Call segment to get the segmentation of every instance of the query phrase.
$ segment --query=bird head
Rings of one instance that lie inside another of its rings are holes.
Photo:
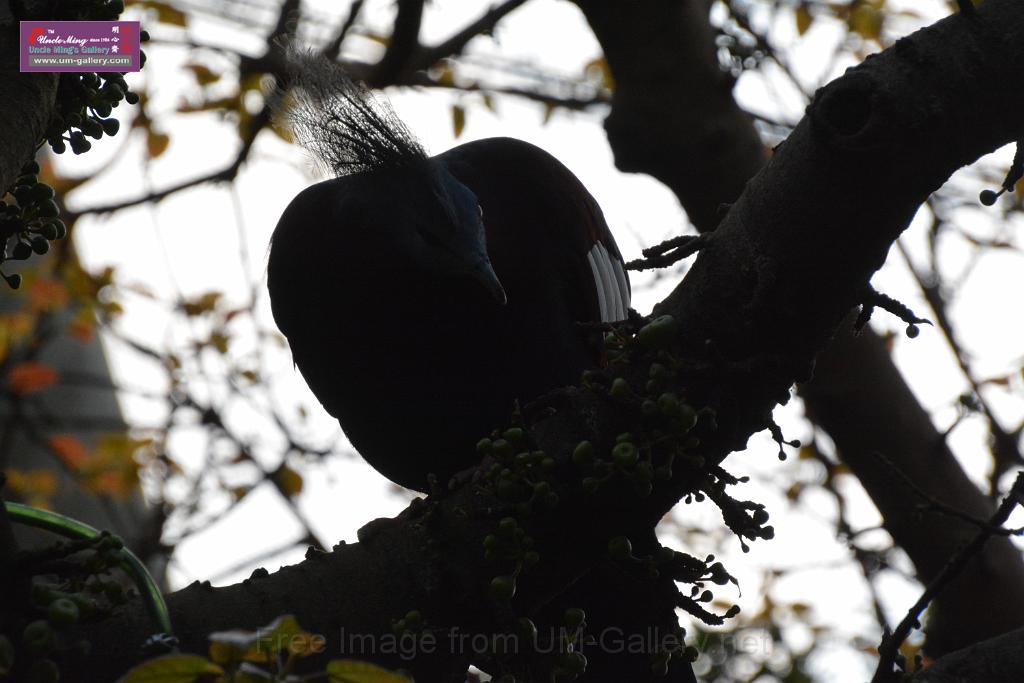
[[[422,241],[422,248],[419,253],[421,267],[430,270],[439,270],[450,275],[470,277],[480,284],[495,301],[504,306],[507,300],[504,289],[493,268],[488,254],[483,212],[476,195],[456,178],[435,158],[428,161],[426,174],[434,205],[441,213],[421,212],[415,224],[418,236]]]
[[[455,178],[438,158],[430,158],[385,102],[377,99],[335,64],[308,53],[290,52],[289,86],[292,93],[286,108],[295,135],[336,178],[309,188],[293,201],[280,225],[285,225],[290,217],[305,222],[315,216],[330,216],[333,228],[356,238],[340,244],[359,246],[367,253],[391,254],[393,264],[410,266],[435,278],[472,278],[499,304],[506,304],[506,295],[488,257],[485,228],[479,202],[473,192]],[[285,98],[278,94],[276,108],[284,107]],[[275,240],[286,231],[278,229]]]

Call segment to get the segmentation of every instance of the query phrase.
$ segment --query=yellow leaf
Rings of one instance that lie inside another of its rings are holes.
[[[390,37],[379,34],[367,32],[362,34],[362,37],[368,39],[381,45],[387,47],[390,43]]]
[[[154,130],[149,128],[147,138],[147,150],[149,158],[154,159],[160,156],[165,152],[169,145],[170,139],[169,135]]]
[[[225,673],[223,669],[207,659],[198,655],[180,654],[169,654],[145,662],[135,667],[117,681],[120,683],[194,683],[201,678],[220,677]]]
[[[850,30],[869,40],[877,40],[880,36],[884,20],[884,15],[879,9],[872,5],[867,3],[860,3],[852,11],[849,18],[848,23]]]
[[[297,657],[307,657],[323,652],[326,646],[326,640],[322,635],[303,632],[304,633],[295,634],[288,642],[287,648],[289,653]]]
[[[224,334],[219,332],[215,332],[210,335],[209,344],[215,348],[220,354],[227,354],[230,340],[231,339]]]
[[[180,113],[192,113],[210,111],[221,109],[235,111],[241,108],[241,99],[239,95],[232,95],[234,96],[205,100],[197,104],[192,104],[184,102],[177,107],[176,111]]]
[[[544,106],[544,112],[542,120],[542,124],[547,124],[551,119],[554,113],[557,109],[557,106],[547,101]]]
[[[802,36],[804,35],[813,23],[813,18],[805,5],[800,5],[795,12],[795,17],[798,34]]]
[[[32,497],[36,500],[50,497],[56,492],[57,486],[56,475],[50,470],[35,470],[25,471],[13,468],[8,468],[4,471],[7,478],[6,484],[10,489],[24,498]]]
[[[302,476],[286,464],[282,464],[273,475],[274,480],[282,492],[289,497],[293,497],[301,492],[303,488],[303,480]]]
[[[256,652],[267,653],[274,655],[283,650],[299,656],[306,656],[322,650],[324,643],[323,637],[316,637],[302,629],[293,615],[287,614],[279,617],[266,626],[258,630],[258,640],[255,646]],[[320,650],[310,650],[309,647],[317,647],[311,643],[315,640],[319,643]],[[250,652],[245,659],[252,661],[249,656]]]
[[[75,471],[80,470],[90,459],[89,449],[76,437],[69,435],[52,435],[47,441],[49,447],[68,468]]]
[[[89,307],[83,307],[78,310],[66,329],[68,335],[82,343],[90,343],[94,337],[94,330],[95,320],[93,310]]]
[[[211,291],[203,294],[197,298],[182,302],[182,308],[186,315],[192,317],[213,311],[222,295],[222,292]]]
[[[36,315],[24,312],[19,312],[6,315],[0,315],[0,361],[6,358],[11,347],[27,338],[35,327]]]
[[[209,635],[210,645],[209,652],[212,660],[219,663],[232,666],[242,661],[261,663],[276,661],[280,651],[285,650],[294,655],[302,657],[324,651],[325,638],[304,632],[293,615],[282,615],[266,626],[253,631],[238,629],[215,632]]]
[[[127,463],[134,463],[135,456],[139,449],[150,447],[153,443],[153,438],[135,438],[124,432],[115,432],[102,435],[96,448],[96,457],[105,464],[123,465]]]
[[[208,85],[217,81],[220,79],[221,74],[215,72],[210,68],[200,64],[187,64],[186,69],[192,71],[198,84],[202,86]]]
[[[104,434],[99,440],[88,468],[83,473],[85,480],[83,484],[88,490],[110,496],[123,497],[130,495],[137,489],[140,450],[152,445],[153,440],[148,438],[141,439],[135,438],[124,432]]]
[[[257,93],[262,93],[264,90],[264,82],[269,74],[259,71],[253,71],[245,75],[240,81],[240,95],[252,90]]]
[[[455,138],[459,138],[461,135],[464,129],[466,121],[466,112],[463,106],[457,105],[453,105],[452,109],[453,131]]]
[[[436,78],[438,85],[449,88],[454,87],[454,71],[448,63],[444,63],[439,74]]]
[[[44,389],[55,384],[58,379],[58,374],[52,367],[38,362],[29,361],[17,364],[10,369],[7,376],[9,390],[16,395],[24,395]]]
[[[387,670],[370,663],[352,660],[335,660],[328,663],[326,670],[329,683],[413,683],[410,678]]]
[[[604,88],[610,91],[614,89],[614,81],[609,63],[603,55],[592,60],[585,65],[583,70],[585,78],[598,82]]]

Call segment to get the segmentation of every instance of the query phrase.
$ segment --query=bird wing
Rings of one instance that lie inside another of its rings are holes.
[[[588,195],[588,207],[591,218],[587,234],[591,245],[586,253],[586,258],[593,280],[594,291],[597,301],[600,322],[617,322],[627,318],[630,305],[630,287],[623,260],[600,209],[595,200]]]
[[[598,204],[577,177],[556,158],[534,145],[510,138],[488,138],[459,146],[439,156],[440,161],[479,196],[492,260],[507,267],[498,275],[504,281],[528,269],[547,278],[555,277],[575,319],[581,322],[612,322],[626,319],[630,305],[630,286],[623,260]],[[508,268],[510,260],[518,267]]]

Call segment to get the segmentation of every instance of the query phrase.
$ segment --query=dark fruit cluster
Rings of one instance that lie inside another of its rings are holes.
[[[90,151],[92,144],[88,138],[99,140],[103,135],[112,136],[119,132],[119,120],[109,117],[122,100],[133,106],[140,101],[139,94],[130,91],[122,73],[62,73],[59,81],[54,114],[39,144],[47,143],[55,153],[63,153],[69,146],[76,155]],[[38,181],[39,165],[33,160],[28,162],[0,202],[0,266],[6,260],[25,260],[33,254],[46,254],[51,242],[66,237],[67,228],[59,218],[59,208],[55,201],[53,188]],[[70,0],[61,4],[54,18],[61,20],[116,20],[124,10],[124,0]],[[9,286],[16,289],[21,285],[21,275],[0,273]],[[149,41],[148,32],[140,31],[140,41]],[[140,52],[141,65],[145,63],[145,54]]]
[[[110,117],[113,108],[117,107],[122,100],[130,104],[137,104],[140,100],[138,94],[129,90],[122,74],[114,73],[107,74],[89,73],[82,74],[66,73],[61,75],[57,98],[57,111],[51,121],[46,133],[46,140],[55,153],[63,153],[69,145],[74,154],[81,154],[91,149],[91,143],[87,138],[99,139],[104,135],[113,136],[119,131],[119,120]]]
[[[0,670],[19,671],[23,676],[14,678],[32,683],[55,683],[61,679],[60,668],[80,666],[91,650],[91,643],[76,632],[75,626],[81,622],[93,621],[107,617],[115,607],[123,605],[133,596],[108,572],[119,563],[122,541],[116,537],[106,534],[83,542],[68,542],[33,553],[28,563],[36,577],[32,582],[29,613],[25,622],[0,635]],[[56,583],[48,582],[58,568],[66,575]]]
[[[117,133],[120,124],[117,120],[108,118],[123,99],[129,104],[138,104],[139,94],[130,91],[121,73],[62,73],[59,81],[56,104],[56,112],[45,134],[45,139],[55,153],[63,153],[69,145],[75,154],[87,152],[92,146],[87,138],[100,139],[104,134],[111,136]],[[60,4],[55,19],[66,20],[116,20],[125,9],[124,0],[69,0]],[[147,31],[141,31],[139,39],[143,42],[150,40]],[[140,64],[145,65],[145,53],[140,51]]]
[[[0,238],[3,242],[3,248],[0,252],[0,264],[8,260],[27,260],[33,253],[43,255],[49,250],[50,242],[65,237],[67,233],[66,225],[59,219],[59,208],[55,201],[53,188],[38,180],[39,165],[34,161],[30,161],[22,169],[13,186],[0,202]],[[11,288],[19,288],[22,276],[15,274],[1,274]]]

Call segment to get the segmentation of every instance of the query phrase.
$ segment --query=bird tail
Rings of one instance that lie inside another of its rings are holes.
[[[375,97],[363,84],[356,81],[338,64],[312,51],[292,47],[287,49],[287,68],[284,81],[271,98],[276,115],[287,122],[295,138],[329,171],[338,177],[376,169],[406,166],[422,162],[428,155],[386,101]]]

